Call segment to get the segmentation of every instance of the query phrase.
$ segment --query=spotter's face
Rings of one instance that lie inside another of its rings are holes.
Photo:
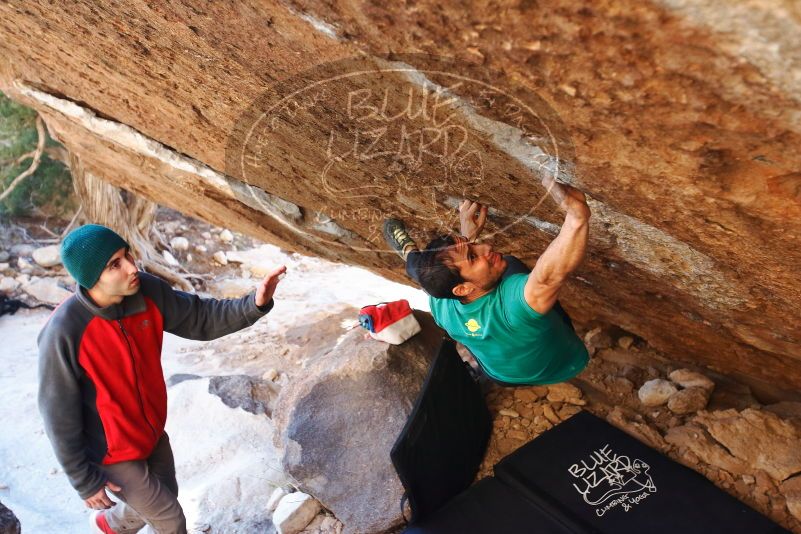
[[[120,302],[123,297],[133,295],[139,291],[140,283],[138,275],[138,269],[130,252],[127,248],[123,247],[116,252],[108,261],[97,282],[89,292],[98,304],[102,302]]]

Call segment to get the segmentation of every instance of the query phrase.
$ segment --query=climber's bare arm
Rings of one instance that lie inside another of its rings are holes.
[[[531,308],[540,313],[544,314],[554,306],[560,289],[569,275],[579,266],[584,256],[587,246],[590,211],[583,193],[572,187],[549,180],[543,184],[548,187],[553,197],[566,212],[565,220],[558,235],[549,245],[540,257],[529,277],[524,289],[524,297]]]

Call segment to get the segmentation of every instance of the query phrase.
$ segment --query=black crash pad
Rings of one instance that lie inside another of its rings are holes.
[[[786,530],[718,488],[701,475],[681,465],[587,412],[582,412],[546,432],[505,458],[495,466],[495,476],[481,481],[455,497],[435,513],[412,525],[405,532],[412,534],[515,533],[546,534],[784,534]]]
[[[412,521],[417,521],[435,512],[456,495],[472,484],[485,453],[491,430],[492,421],[480,388],[457,353],[454,341],[444,340],[432,364],[414,407],[390,454],[391,460],[406,491],[412,513]]]
[[[714,533],[775,534],[788,532],[767,518],[718,488],[703,476],[671,459],[588,412],[582,412],[551,429],[505,458],[495,466],[495,476],[543,509],[552,510],[554,516],[572,519],[579,532],[613,534],[676,534],[709,534]]]
[[[476,533],[509,534],[570,534],[574,532],[567,526],[555,521],[517,492],[507,485],[492,476],[481,480],[466,491],[458,495],[437,513],[418,525],[407,528],[403,534],[467,534]]]

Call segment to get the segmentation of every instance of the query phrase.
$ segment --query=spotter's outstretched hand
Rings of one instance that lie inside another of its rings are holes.
[[[255,299],[256,305],[260,307],[266,305],[273,297],[276,288],[280,280],[286,272],[287,270],[286,266],[280,266],[269,273],[262,281],[257,289]]]

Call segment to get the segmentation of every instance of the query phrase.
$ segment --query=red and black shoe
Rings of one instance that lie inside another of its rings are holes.
[[[104,510],[95,510],[90,516],[90,530],[92,534],[118,534],[113,530],[111,529],[106,519]]]

